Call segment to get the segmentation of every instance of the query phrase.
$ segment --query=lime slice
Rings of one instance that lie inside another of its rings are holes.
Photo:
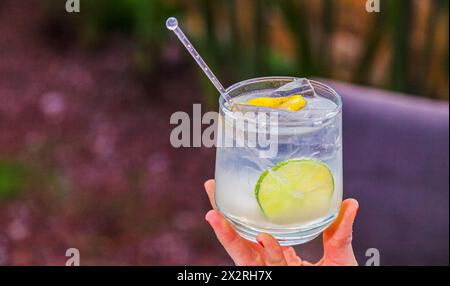
[[[261,174],[255,188],[256,197],[260,207],[264,214],[270,219],[274,221],[281,221],[285,222],[293,220],[314,218],[316,216],[324,213],[329,207],[334,190],[334,181],[333,176],[329,168],[323,163],[314,159],[296,159],[282,162],[278,164],[271,170],[266,171]]]

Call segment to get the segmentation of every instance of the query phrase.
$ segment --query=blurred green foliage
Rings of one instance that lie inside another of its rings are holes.
[[[83,41],[88,44],[98,44],[104,37],[104,35],[112,31],[117,31],[127,33],[136,39],[137,47],[135,54],[136,63],[143,71],[150,70],[155,63],[153,61],[158,58],[163,40],[168,34],[162,27],[167,15],[174,13],[178,10],[171,5],[167,5],[165,1],[151,0],[116,0],[112,1],[104,0],[96,0],[84,2],[83,13],[81,20],[81,36]]]
[[[0,200],[7,200],[19,198],[23,195],[28,194],[32,189],[34,193],[44,190],[46,193],[46,200],[58,199],[63,197],[69,193],[71,189],[70,181],[61,173],[54,169],[43,166],[38,158],[33,158],[29,157],[25,159],[20,155],[16,157],[9,157],[2,159],[0,157]]]
[[[382,0],[382,13],[364,13],[364,3],[355,0],[354,6],[358,4],[364,18],[371,18],[363,38],[360,55],[353,69],[345,72],[345,77],[335,70],[335,37],[342,29],[342,14],[347,25],[358,25],[361,19],[353,19],[354,15],[342,13],[344,9],[350,9],[349,1],[325,0],[255,0],[251,1],[227,0],[194,0],[190,1],[176,0],[96,0],[83,2],[82,12],[77,21],[82,42],[98,44],[110,31],[119,31],[130,35],[137,46],[134,57],[140,70],[149,71],[157,64],[168,38],[173,36],[164,27],[165,19],[171,15],[178,15],[185,28],[187,18],[194,19],[196,33],[189,33],[198,49],[225,84],[248,78],[267,75],[286,75],[312,77],[325,77],[348,80],[356,83],[370,85],[374,85],[373,72],[375,66],[379,65],[379,57],[388,41],[390,58],[387,72],[383,72],[384,79],[381,87],[433,97],[448,98],[448,89],[436,91],[434,79],[428,75],[437,71],[432,59],[437,52],[436,40],[439,23],[444,20],[448,21],[448,0],[428,0],[430,8],[423,13],[414,1]],[[282,19],[286,35],[293,44],[295,57],[287,55],[274,47],[271,24],[275,14]],[[418,13],[426,14],[425,40],[419,56],[412,53],[416,21]],[[448,47],[438,72],[448,78]],[[207,82],[206,78],[199,72],[205,93],[216,96],[216,92]],[[242,15],[246,16],[251,27],[242,32]],[[313,17],[318,13],[314,9],[319,10],[319,21]],[[448,27],[446,40],[448,46]],[[243,12],[242,7],[249,10]]]
[[[168,34],[162,26],[168,15],[177,14],[179,9],[176,5],[172,5],[166,1],[154,0],[107,0],[81,1],[82,13],[72,13],[68,18],[66,13],[61,11],[63,7],[58,0],[46,0],[45,3],[49,18],[53,25],[65,25],[70,27],[70,29],[60,29],[63,31],[75,31],[80,44],[86,48],[93,48],[102,46],[103,41],[110,35],[114,33],[121,33],[129,36],[132,43],[136,48],[133,55],[136,64],[139,70],[150,73],[156,64],[160,54],[162,46]]]
[[[25,167],[20,164],[16,162],[8,161],[4,160],[0,160],[0,200],[3,199],[15,197],[21,193],[26,185],[26,178],[27,176],[26,172]]]

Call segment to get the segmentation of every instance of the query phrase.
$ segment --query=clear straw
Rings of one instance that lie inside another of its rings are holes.
[[[216,88],[228,103],[231,107],[231,99],[223,86],[202,58],[193,46],[192,44],[180,28],[177,19],[173,17],[169,17],[166,22],[166,26],[168,29],[173,31],[202,69]]]

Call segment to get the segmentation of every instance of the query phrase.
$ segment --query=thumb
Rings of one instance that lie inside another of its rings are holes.
[[[352,246],[352,235],[353,225],[359,206],[358,202],[353,199],[348,199],[343,202],[338,217],[334,223],[323,233],[324,253],[323,263],[327,265],[357,265]]]

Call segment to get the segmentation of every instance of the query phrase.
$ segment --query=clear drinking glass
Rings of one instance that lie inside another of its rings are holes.
[[[241,236],[252,241],[256,241],[256,236],[262,232],[271,234],[283,245],[292,245],[304,243],[315,238],[334,221],[339,211],[342,199],[343,178],[342,169],[342,99],[331,87],[315,81],[310,82],[317,95],[304,97],[307,103],[305,108],[295,113],[275,112],[276,120],[267,120],[268,110],[261,110],[255,117],[229,107],[222,96],[220,100],[215,177],[216,181],[215,199],[218,210],[231,222]],[[227,94],[235,101],[243,102],[251,98],[268,96],[276,89],[295,80],[291,77],[267,77],[247,80],[236,84],[227,89]],[[265,139],[275,146],[259,145],[259,139]],[[260,113],[267,117],[258,121]]]

